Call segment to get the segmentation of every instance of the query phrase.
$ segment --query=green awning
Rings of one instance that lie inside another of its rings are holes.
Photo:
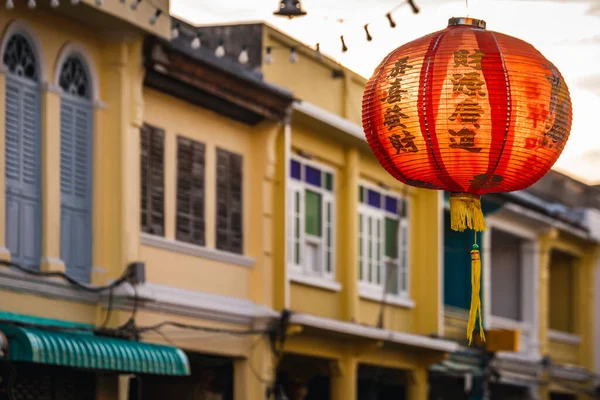
[[[190,374],[188,359],[185,353],[178,348],[97,336],[92,333],[75,333],[60,331],[18,327],[10,324],[0,324],[0,329],[7,337],[9,344],[8,359],[12,361],[19,361],[90,369],[161,375],[172,375],[185,376]]]

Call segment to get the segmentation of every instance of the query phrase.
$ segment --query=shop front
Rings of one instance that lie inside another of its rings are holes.
[[[9,400],[114,400],[120,398],[119,389],[119,376],[128,375],[143,377],[152,376],[190,376],[190,367],[187,356],[182,350],[175,347],[151,344],[122,338],[103,336],[98,335],[91,325],[73,323],[30,316],[2,312],[0,316],[0,327],[2,347],[0,362],[0,397]]]

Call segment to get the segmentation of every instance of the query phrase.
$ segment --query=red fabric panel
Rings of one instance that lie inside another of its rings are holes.
[[[570,132],[572,113],[568,89],[559,71],[531,45],[516,38],[479,28],[464,26],[452,26],[399,47],[383,60],[368,83],[363,98],[363,125],[368,143],[383,167],[398,180],[414,186],[478,194],[521,190],[536,182],[551,168],[561,154]]]

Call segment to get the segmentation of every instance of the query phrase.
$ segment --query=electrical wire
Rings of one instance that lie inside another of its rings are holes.
[[[27,268],[19,264],[5,260],[0,260],[0,266],[4,266],[13,268],[29,275],[40,277],[60,278],[66,281],[72,285],[80,289],[88,292],[99,293],[119,286],[128,281],[131,275],[131,272],[129,268],[125,270],[121,277],[107,285],[103,286],[96,286],[88,285],[79,281],[60,271],[40,271]]]
[[[109,322],[112,311],[113,305],[113,288],[110,288],[109,291],[108,304],[108,308],[103,323],[101,324],[101,328],[106,328]]]
[[[270,330],[259,330],[255,329],[243,330],[237,330],[218,328],[195,325],[186,324],[173,321],[164,321],[153,325],[138,327],[136,328],[139,333],[142,333],[150,331],[155,331],[164,327],[170,326],[182,329],[194,330],[206,332],[217,333],[229,334],[234,335],[246,335],[265,334],[270,333]]]

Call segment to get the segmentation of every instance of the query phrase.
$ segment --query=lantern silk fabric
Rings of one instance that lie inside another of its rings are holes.
[[[363,126],[368,143],[382,166],[396,179],[412,186],[450,191],[451,229],[459,231],[469,228],[479,232],[486,229],[479,196],[488,193],[522,190],[533,184],[549,171],[560,155],[569,136],[572,118],[571,102],[567,87],[558,69],[531,45],[513,37],[486,30],[484,21],[468,18],[451,18],[447,28],[416,40],[394,50],[382,61],[367,84],[363,98]],[[480,338],[485,341],[482,323],[480,291],[481,263],[478,245],[474,243],[471,253],[472,265],[472,295],[466,337],[471,344],[477,318],[480,325]]]
[[[506,35],[486,30],[484,21],[467,18],[453,18],[446,29],[426,36],[404,45],[391,52],[380,64],[367,84],[363,99],[363,125],[368,143],[381,164],[396,179],[412,186],[445,190],[479,200],[479,196],[486,193],[516,191],[529,187],[547,173],[562,152],[569,135],[572,118],[571,102],[567,87],[558,69],[530,44]]]

